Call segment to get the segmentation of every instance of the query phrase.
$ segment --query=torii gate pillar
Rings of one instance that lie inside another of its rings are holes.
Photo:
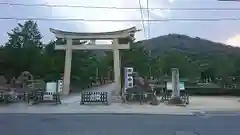
[[[112,32],[92,33],[81,33],[62,31],[54,29],[50,29],[51,32],[54,33],[57,38],[66,40],[66,43],[62,45],[56,45],[55,48],[57,50],[65,50],[65,65],[64,69],[63,86],[63,94],[68,96],[70,89],[71,67],[72,55],[72,51],[75,50],[112,50],[113,52],[114,68],[114,79],[116,86],[115,90],[119,91],[120,93],[121,87],[121,68],[120,61],[119,50],[124,49],[129,49],[130,47],[129,42],[134,39],[134,35],[138,30],[134,27],[128,29],[117,31]],[[112,44],[95,44],[96,39],[97,40],[112,40]],[[92,41],[87,44],[82,44],[84,43],[80,41],[83,40],[88,40]],[[124,39],[125,43],[119,43],[120,39]],[[78,41],[78,45],[74,44],[73,45],[73,41]]]
[[[120,73],[121,69],[120,58],[119,49],[115,48],[113,50],[113,58],[114,66],[113,64],[114,68],[114,76],[115,86],[115,90],[121,90],[121,71]],[[118,46],[118,40],[114,39],[113,44],[114,47]]]
[[[70,90],[70,85],[71,73],[71,69],[72,53],[72,41],[71,39],[67,39],[67,42],[65,54],[65,62],[64,69],[63,84],[63,95],[68,95]]]

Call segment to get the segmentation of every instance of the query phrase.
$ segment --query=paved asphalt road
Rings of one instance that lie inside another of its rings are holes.
[[[0,134],[3,135],[240,135],[240,116],[222,116],[218,115],[209,117],[205,117],[202,115],[190,116],[168,115],[134,115],[100,114],[0,114]]]

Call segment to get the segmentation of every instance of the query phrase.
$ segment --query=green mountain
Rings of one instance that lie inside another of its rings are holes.
[[[147,40],[139,41],[134,44],[133,47],[142,47],[151,52],[151,56],[156,59],[158,59],[162,72],[169,74],[172,67],[176,67],[180,69],[180,75],[187,77],[193,77],[206,76],[206,74],[214,79],[218,77],[223,78],[223,77],[228,78],[234,75],[237,79],[240,74],[240,48],[230,46],[222,43],[218,43],[197,37],[193,38],[185,35],[175,34],[171,34],[167,35],[154,38]],[[157,62],[153,62],[155,64],[155,66]]]
[[[204,39],[197,37],[194,38],[189,36],[177,34],[170,34],[168,35],[162,36],[154,38],[148,40],[140,41],[140,44],[147,48],[152,50],[152,54],[155,55],[159,55],[163,53],[180,52],[181,52],[194,55],[200,54],[198,55],[212,55],[210,54],[219,55],[239,55],[240,53],[240,48],[234,47],[220,43],[213,42],[209,40]]]

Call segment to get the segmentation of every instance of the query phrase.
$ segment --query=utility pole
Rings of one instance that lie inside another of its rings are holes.
[[[152,75],[151,70],[152,70],[151,65],[151,60],[152,62],[151,55],[151,49],[149,49],[149,53],[148,58],[149,56],[149,63],[150,61],[149,66],[149,77],[150,79]]]

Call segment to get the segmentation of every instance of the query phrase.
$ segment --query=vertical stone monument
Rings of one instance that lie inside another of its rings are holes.
[[[179,105],[184,103],[183,102],[180,97],[180,89],[179,74],[179,70],[176,68],[172,68],[172,97],[169,101],[168,103],[171,104]]]
[[[179,76],[179,70],[177,68],[173,68],[172,71],[172,88],[173,90],[172,97],[179,97],[180,95],[180,91]]]

